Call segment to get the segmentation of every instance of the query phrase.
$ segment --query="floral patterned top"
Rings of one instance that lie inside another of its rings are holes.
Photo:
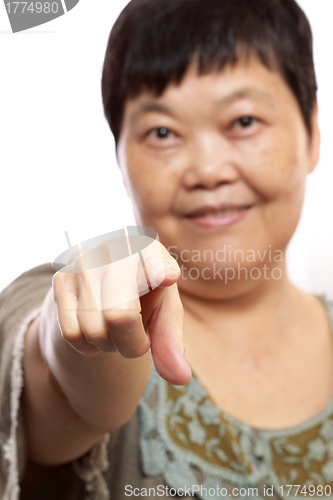
[[[150,380],[140,404],[140,446],[143,472],[148,476],[157,476],[162,475],[167,485],[190,496],[194,495],[203,500],[221,499],[222,496],[263,499],[267,497],[275,499],[288,498],[333,498],[333,398],[320,413],[300,424],[287,428],[275,430],[256,429],[217,408],[201,382],[195,375],[186,386],[173,386],[162,379],[153,368]],[[333,330],[333,302],[329,301],[324,294],[320,296],[327,309]]]

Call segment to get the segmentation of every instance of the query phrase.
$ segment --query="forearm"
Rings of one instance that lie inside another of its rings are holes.
[[[103,433],[79,417],[69,404],[62,392],[53,381],[49,368],[41,356],[38,335],[38,321],[35,320],[30,326],[26,334],[23,362],[24,384],[22,395],[22,403],[24,418],[24,422],[28,453],[28,458],[43,465],[58,465],[72,460],[82,455],[96,442],[103,437]]]
[[[125,423],[135,411],[148,381],[151,367],[150,352],[137,359],[124,359],[117,353],[102,353],[93,357],[86,357],[74,350],[72,346],[62,339],[49,296],[43,307],[42,320],[47,316],[47,332],[43,331],[44,341],[44,350],[40,348],[41,325],[38,320],[31,325],[27,333],[24,360],[25,383],[23,400],[30,458],[40,463],[49,464],[63,463],[82,455],[107,432],[112,432]]]
[[[149,351],[141,357],[128,359],[123,357],[117,352],[103,352],[93,357],[85,356],[76,351],[72,346],[63,340],[57,321],[51,290],[44,303],[40,326],[40,342],[42,354],[55,378],[60,385],[74,410],[83,418],[100,428],[111,431],[121,426],[134,412],[143,393],[149,378],[151,366],[151,360]]]

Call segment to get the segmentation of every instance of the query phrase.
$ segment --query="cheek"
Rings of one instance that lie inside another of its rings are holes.
[[[252,173],[251,178],[252,186],[259,194],[262,199],[263,203],[259,212],[261,224],[266,228],[267,234],[270,234],[271,242],[277,248],[284,248],[292,236],[298,224],[303,204],[306,181],[306,154],[302,138],[291,132],[282,134],[266,143],[257,149],[257,154],[251,158],[252,167],[248,165]]]
[[[158,164],[162,162],[151,162],[147,161],[141,162],[135,162],[135,168],[130,168],[134,163],[129,161],[128,168],[132,194],[132,199],[134,198],[135,202],[141,213],[145,213],[159,217],[168,214],[172,208],[177,191],[177,187],[179,184],[179,172],[171,170],[164,165]]]
[[[298,138],[292,132],[286,132],[282,134],[275,134],[260,144],[253,146],[254,155],[247,151],[248,164],[249,180],[255,190],[267,201],[281,200],[285,201],[296,194],[302,192],[305,183],[304,166],[304,159]]]

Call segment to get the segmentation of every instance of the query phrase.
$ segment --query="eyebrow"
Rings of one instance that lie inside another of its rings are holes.
[[[272,96],[268,93],[264,91],[251,87],[244,87],[229,94],[214,102],[214,107],[220,107],[232,104],[234,102],[241,99],[250,98],[258,100],[266,100],[269,104],[273,104],[273,100]],[[159,112],[175,118],[176,114],[171,108],[164,104],[156,102],[143,102],[133,114],[133,118],[138,118],[143,115],[153,112]]]
[[[139,106],[138,109],[133,112],[133,118],[138,118],[143,115],[146,114],[153,112],[159,112],[168,115],[172,117],[175,117],[176,115],[172,110],[171,108],[167,106],[160,103],[154,102],[147,102],[149,103],[144,103]]]
[[[236,101],[241,99],[250,98],[258,100],[264,100],[273,105],[273,100],[272,95],[264,91],[251,87],[245,87],[235,91],[228,95],[223,97],[214,103],[215,106],[221,106],[230,104]]]

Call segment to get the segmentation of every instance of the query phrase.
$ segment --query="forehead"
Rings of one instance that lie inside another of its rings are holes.
[[[170,83],[160,97],[151,92],[143,92],[138,96],[126,102],[125,109],[125,118],[136,120],[145,115],[155,112],[170,114],[171,110],[181,109],[189,105],[196,108],[207,106],[220,109],[241,100],[248,99],[272,107],[277,107],[282,100],[297,103],[294,95],[277,70],[266,68],[256,57],[252,57],[248,60],[242,60],[233,66],[229,65],[220,71],[216,70],[204,75],[199,75],[196,64],[191,65],[180,84]]]

